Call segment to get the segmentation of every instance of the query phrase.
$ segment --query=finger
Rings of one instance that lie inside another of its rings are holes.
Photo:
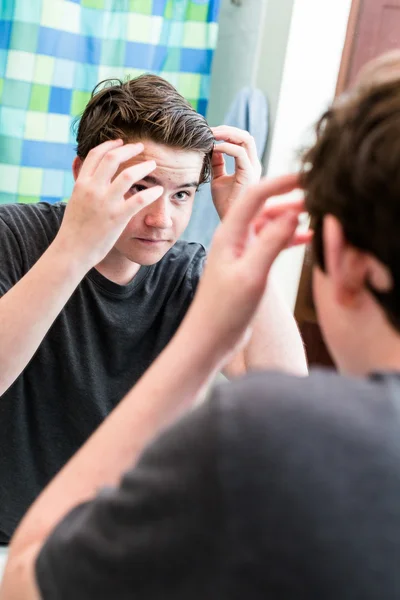
[[[256,272],[258,270],[267,276],[270,269],[273,263],[282,250],[286,249],[293,242],[298,221],[298,217],[296,212],[289,211],[272,220],[268,221],[264,228],[254,241],[248,248],[243,257],[248,263],[250,268]]]
[[[123,142],[120,138],[116,140],[110,140],[103,143],[97,146],[90,151],[84,160],[81,168],[79,173],[79,177],[87,177],[92,176],[105,154],[114,149],[120,146],[122,146]]]
[[[226,168],[225,160],[223,156],[223,154],[213,152],[212,159],[212,173],[213,179],[221,177],[227,175]]]
[[[221,140],[233,143],[239,145],[246,145],[250,144],[255,141],[252,135],[246,130],[231,126],[221,125],[211,129],[216,140]]]
[[[263,228],[267,221],[280,215],[290,210],[298,213],[299,219],[302,214],[307,215],[304,209],[304,200],[300,198],[300,200],[288,202],[283,202],[271,204],[266,203],[256,217],[253,223],[255,232],[257,233]]]
[[[133,185],[144,178],[156,168],[156,162],[153,160],[149,160],[132,166],[123,170],[115,179],[111,185],[110,190],[110,198],[114,199],[118,201],[128,192]]]
[[[279,177],[273,179],[265,178],[259,183],[251,187],[244,196],[232,205],[226,216],[222,226],[226,234],[234,241],[240,236],[247,235],[250,225],[268,198],[285,194],[291,192],[299,186],[299,178],[298,174],[292,174]]]
[[[295,234],[294,240],[292,245],[297,245],[308,244],[312,240],[314,233],[312,230],[302,231],[300,227]],[[255,236],[260,235],[259,234],[267,224],[268,220],[265,220],[261,222],[257,222],[255,226],[253,231]]]
[[[293,239],[290,245],[297,245],[308,244],[312,240],[314,232],[310,229],[306,230],[307,231],[302,230],[301,224],[296,231]],[[253,231],[255,236],[259,235],[259,234],[263,229],[266,225],[270,218],[265,218],[261,220],[257,219],[256,223],[254,225],[254,229]],[[279,216],[278,214],[274,216]]]
[[[291,241],[288,246],[289,247],[309,244],[312,241],[314,233],[312,230],[307,230],[309,231],[303,232],[296,231]]]
[[[120,147],[111,150],[104,155],[95,171],[94,176],[98,185],[105,185],[111,182],[121,165],[132,158],[140,154],[144,150],[144,145],[140,142],[138,143],[130,144],[126,144]]]
[[[217,154],[222,153],[226,154],[229,156],[234,157],[235,161],[235,169],[236,173],[240,173],[244,174],[247,178],[251,179],[253,172],[253,168],[246,151],[242,146],[237,145],[230,143],[225,142],[220,144],[215,145],[213,153]]]
[[[297,211],[299,215],[306,212],[305,207],[304,199],[300,197],[300,199],[292,201],[281,201],[278,203],[266,203],[264,207],[261,210],[260,215],[261,219],[264,215],[267,219],[268,218],[274,217],[289,210]]]
[[[256,145],[254,138],[248,131],[234,127],[223,125],[211,129],[216,140],[221,140],[243,146],[247,151],[250,161],[254,168],[261,170],[261,168]]]
[[[134,195],[126,201],[123,207],[123,212],[126,218],[131,218],[134,216],[144,208],[152,203],[160,197],[163,193],[163,187],[158,185],[146,189],[139,192]]]

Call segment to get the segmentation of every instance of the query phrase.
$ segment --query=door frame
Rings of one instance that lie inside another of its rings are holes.
[[[363,0],[353,0],[350,11],[346,36],[342,56],[335,94],[335,98],[345,90],[347,83],[347,77],[350,71],[350,65],[354,40],[354,38],[357,34],[360,11],[362,7]]]
[[[305,252],[294,311],[295,316],[300,328],[305,321],[314,324],[318,324],[314,303],[312,297],[312,264],[313,260],[311,247],[307,247]],[[357,32],[360,11],[362,7],[363,0],[353,0],[351,5],[342,55],[336,87],[334,97],[338,96],[345,90],[350,67],[354,38]]]

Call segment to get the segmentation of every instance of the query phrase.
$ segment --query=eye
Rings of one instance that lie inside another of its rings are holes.
[[[147,189],[146,186],[138,184],[135,184],[131,186],[130,191],[133,194],[135,194],[144,190]]]
[[[178,202],[184,202],[190,198],[190,193],[186,191],[180,191],[176,193],[174,197]]]

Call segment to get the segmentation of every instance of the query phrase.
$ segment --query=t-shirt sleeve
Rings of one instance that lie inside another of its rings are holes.
[[[0,297],[2,296],[17,283],[22,276],[22,260],[20,248],[17,239],[9,226],[0,215]]]
[[[206,251],[202,245],[197,255],[190,268],[190,272],[189,273],[193,296],[194,296],[199,282],[205,267],[207,256]]]
[[[176,600],[215,598],[215,588],[209,589],[218,556],[215,546],[221,524],[217,477],[215,464],[216,438],[212,409],[208,402],[162,435],[144,454],[136,467],[125,476],[118,488],[102,492],[96,499],[73,510],[53,532],[39,555],[36,566],[37,580],[43,599],[101,599],[105,598],[156,600],[172,597]]]

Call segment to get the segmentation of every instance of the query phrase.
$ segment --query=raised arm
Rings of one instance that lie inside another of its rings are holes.
[[[298,375],[306,375],[308,371],[306,357],[300,334],[295,319],[276,282],[270,282],[259,308],[249,339],[245,347],[224,366],[224,374],[230,378],[240,376],[251,370],[260,369],[276,369]],[[213,158],[213,177],[211,186],[214,204],[221,219],[223,219],[235,202],[244,196],[249,185],[258,182],[261,172],[255,141],[248,132],[230,126],[222,126],[212,129],[218,143],[215,147]],[[226,173],[224,154],[235,159],[235,171],[231,174]],[[267,204],[265,215],[271,210]],[[296,210],[296,202],[292,207]]]
[[[293,188],[296,182],[294,176],[271,181],[264,181],[249,192],[245,200],[236,203],[216,233],[205,271],[193,302],[177,334],[136,385],[80,450],[43,492],[25,517],[12,540],[9,560],[0,594],[1,600],[8,600],[38,597],[34,572],[34,564],[44,542],[55,526],[69,511],[80,503],[92,499],[100,487],[119,484],[122,473],[135,462],[147,444],[186,408],[191,405],[205,382],[221,365],[242,340],[254,317],[263,296],[272,263],[280,251],[289,244],[297,242],[296,227],[299,210],[287,210],[283,207],[265,221],[256,238],[252,240],[253,221],[267,197]]]
[[[115,174],[121,164],[142,151],[143,144],[132,144],[122,145],[122,140],[105,142],[91,151],[84,162],[66,210],[62,224],[54,241],[27,274],[14,285],[0,300],[0,395],[4,393],[25,368],[56,318],[86,273],[107,255],[132,217],[147,204],[155,200],[162,192],[161,187],[152,187],[125,200],[125,195],[133,184],[155,169],[155,161],[147,161],[124,170],[115,178]]]

